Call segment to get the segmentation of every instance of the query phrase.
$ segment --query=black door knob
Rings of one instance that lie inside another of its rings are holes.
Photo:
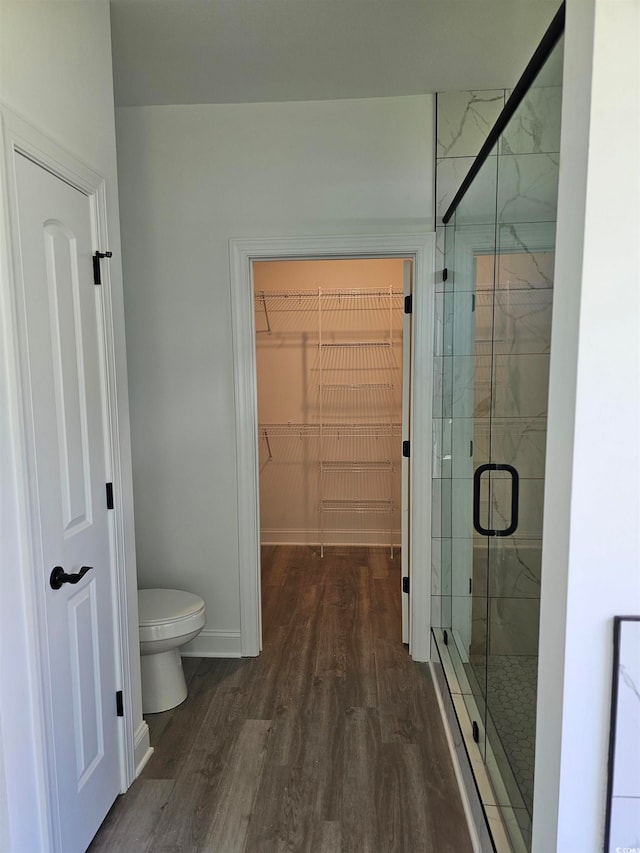
[[[90,566],[83,566],[78,573],[72,574],[67,574],[61,566],[56,566],[52,571],[50,577],[50,587],[55,590],[59,589],[66,583],[77,584],[80,580],[92,567]]]

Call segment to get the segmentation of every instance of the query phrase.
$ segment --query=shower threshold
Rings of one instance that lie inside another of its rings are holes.
[[[462,739],[467,759],[486,825],[496,853],[528,853],[531,848],[531,815],[512,770],[490,714],[485,717],[482,697],[478,690],[470,664],[462,659],[451,631],[437,628],[432,630],[432,645],[437,653],[432,655],[436,672],[436,681],[442,693],[448,693]],[[458,761],[464,761],[465,757],[458,752]]]

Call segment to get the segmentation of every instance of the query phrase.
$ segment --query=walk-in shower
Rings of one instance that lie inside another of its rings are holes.
[[[485,816],[493,831],[495,849],[530,850],[533,800],[536,694],[546,428],[560,132],[563,13],[561,8],[445,216],[444,270],[438,300],[435,364],[434,433],[432,638],[434,661],[442,663],[441,671],[462,733]]]

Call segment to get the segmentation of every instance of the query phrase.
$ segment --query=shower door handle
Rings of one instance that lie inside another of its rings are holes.
[[[474,474],[473,505],[473,524],[476,531],[481,535],[503,537],[510,536],[516,531],[518,524],[519,498],[519,476],[517,471],[513,466],[506,464],[488,463],[478,467]],[[489,529],[482,526],[480,519],[480,496],[481,478],[486,471],[505,471],[509,473],[512,481],[511,504],[511,518],[508,527],[501,530]]]

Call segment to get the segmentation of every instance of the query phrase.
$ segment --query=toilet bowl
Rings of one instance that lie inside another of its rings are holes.
[[[170,709],[181,703],[188,695],[179,648],[197,636],[204,626],[206,618],[204,601],[200,597],[187,592],[170,589],[147,589],[138,591],[139,631],[141,662],[142,694],[143,713],[156,713]]]

